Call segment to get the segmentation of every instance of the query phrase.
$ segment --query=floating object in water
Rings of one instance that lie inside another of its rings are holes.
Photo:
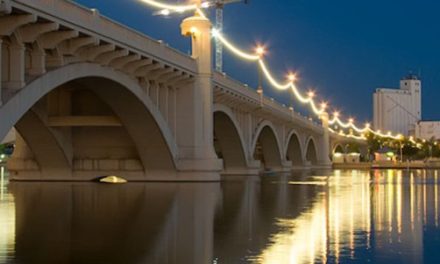
[[[110,176],[106,176],[100,179],[99,178],[99,182],[104,183],[118,184],[127,183],[127,180],[126,180],[122,178],[117,176],[112,175]]]

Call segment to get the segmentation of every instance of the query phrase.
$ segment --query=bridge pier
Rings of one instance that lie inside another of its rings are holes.
[[[212,61],[211,30],[212,26],[209,20],[197,13],[193,16],[185,19],[181,25],[181,32],[183,36],[191,37],[192,53],[192,58],[196,60],[197,66],[197,74],[195,84],[187,89],[184,95],[184,107],[180,109],[178,120],[180,129],[182,129],[182,133],[178,133],[177,141],[180,149],[180,160],[178,166],[180,170],[194,173],[198,171],[207,172],[211,172],[218,175],[223,167],[222,160],[218,159],[214,149],[214,120],[213,118],[214,108],[212,76]]]

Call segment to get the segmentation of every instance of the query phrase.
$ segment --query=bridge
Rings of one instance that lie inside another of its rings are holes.
[[[142,34],[100,15],[99,11],[82,7],[69,1],[59,0],[1,0],[0,5],[0,29],[1,41],[0,138],[4,138],[13,127],[17,130],[16,149],[8,164],[12,180],[77,181],[90,180],[103,175],[118,175],[134,181],[217,181],[221,174],[253,175],[265,170],[284,171],[301,168],[326,168],[331,166],[330,155],[335,146],[357,141],[330,132],[328,128],[328,114],[323,114],[318,124],[295,111],[212,69],[211,38],[211,24],[206,18],[196,16],[185,19],[181,25],[182,34],[192,38],[192,55],[188,56]]]

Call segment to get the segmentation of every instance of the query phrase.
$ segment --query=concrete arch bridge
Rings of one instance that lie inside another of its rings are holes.
[[[328,133],[325,120],[321,124],[315,123],[269,98],[262,98],[253,89],[212,70],[210,28],[209,20],[198,17],[187,18],[182,24],[182,34],[191,36],[193,52],[192,56],[185,55],[165,45],[102,16],[97,11],[84,8],[69,1],[57,0],[1,0],[0,5],[1,66],[0,111],[0,138],[4,138],[13,126],[18,132],[14,156],[8,164],[13,180],[89,180],[102,175],[117,174],[132,180],[171,181],[182,180],[208,181],[219,180],[220,174],[256,174],[263,170],[286,171],[296,168],[330,167],[330,150],[335,142],[347,143],[347,139]],[[190,31],[197,26],[198,32]]]

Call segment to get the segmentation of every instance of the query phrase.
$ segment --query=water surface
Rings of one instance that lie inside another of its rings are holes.
[[[432,170],[398,171],[393,170],[373,171],[337,171],[307,171],[259,177],[230,177],[219,183],[131,183],[123,185],[105,185],[94,183],[69,183],[7,182],[7,175],[3,174],[0,189],[0,263],[154,263],[373,263],[440,263],[439,190],[439,171]]]

